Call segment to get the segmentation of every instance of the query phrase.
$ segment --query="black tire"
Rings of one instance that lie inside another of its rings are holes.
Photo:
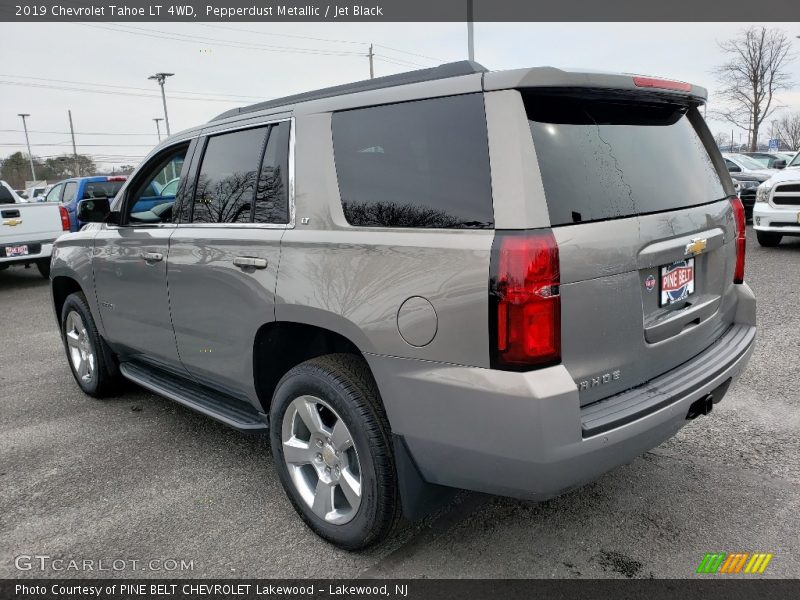
[[[51,258],[41,259],[36,261],[36,265],[42,277],[49,280],[50,274]]]
[[[757,240],[759,244],[764,247],[775,247],[779,245],[782,239],[782,234],[770,233],[771,232],[756,231]]]
[[[83,293],[77,292],[68,296],[64,303],[61,314],[61,334],[67,356],[67,360],[76,382],[85,394],[98,398],[103,398],[117,393],[119,389],[120,377],[112,355],[100,336]],[[94,369],[91,379],[83,379],[76,370],[70,352],[70,347],[67,340],[67,324],[68,318],[73,311],[79,316],[86,331],[86,342],[94,357]]]
[[[346,550],[359,550],[379,542],[391,534],[400,518],[400,503],[390,430],[376,384],[366,363],[361,357],[348,354],[331,354],[303,362],[292,369],[279,381],[274,394],[270,412],[270,434],[273,457],[283,486],[295,509],[309,528],[321,537]],[[361,499],[359,507],[350,521],[343,524],[333,524],[316,515],[302,498],[290,475],[284,458],[282,431],[284,415],[293,401],[303,395],[315,396],[328,404],[349,429],[358,458],[361,480]]]

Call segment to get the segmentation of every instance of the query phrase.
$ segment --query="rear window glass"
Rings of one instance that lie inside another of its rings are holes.
[[[723,199],[726,193],[708,152],[687,115],[688,108],[666,103],[623,100],[618,98],[584,98],[564,94],[531,93],[525,95],[525,105],[543,182],[551,221],[554,226],[617,218],[694,206]]]
[[[345,217],[350,225],[380,227],[444,228],[490,228],[494,226],[485,113],[481,94],[470,94],[339,112],[334,114],[332,123],[335,160],[341,198]]]
[[[84,187],[83,199],[102,198],[114,198],[126,181],[99,181],[97,182],[87,182]]]

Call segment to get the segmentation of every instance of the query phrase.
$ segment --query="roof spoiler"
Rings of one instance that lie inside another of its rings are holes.
[[[485,67],[474,61],[465,60],[456,62],[447,63],[434,67],[350,83],[275,99],[229,110],[214,117],[211,122],[247,113],[342,95],[381,89],[403,85],[456,77],[478,73],[488,72]]]

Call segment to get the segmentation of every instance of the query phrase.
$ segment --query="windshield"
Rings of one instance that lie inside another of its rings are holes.
[[[798,154],[795,154],[794,158],[788,166],[793,167],[795,167],[800,166],[800,152],[796,153]]]
[[[765,168],[765,165],[760,163],[759,161],[751,157],[744,155],[733,155],[732,158],[742,166],[748,169],[752,169],[759,170]]]
[[[727,195],[707,149],[694,126],[705,127],[695,109],[668,103],[651,103],[623,98],[585,98],[578,95],[538,92],[525,94],[526,110],[542,177],[551,224],[555,226],[618,218],[695,206],[724,199]]]

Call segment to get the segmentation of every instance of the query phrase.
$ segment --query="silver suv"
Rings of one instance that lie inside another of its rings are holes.
[[[70,366],[81,389],[95,397],[113,393],[121,377],[245,432],[269,432],[274,460],[289,498],[304,521],[319,535],[346,549],[362,548],[389,535],[401,515],[415,519],[457,487],[538,500],[572,489],[658,445],[699,414],[707,414],[744,367],[754,347],[756,299],[744,281],[745,217],[714,141],[698,111],[706,96],[704,89],[677,81],[540,68],[492,72],[466,61],[270,101],[234,110],[172,137],[154,149],[114,200],[83,200],[78,217],[90,225],[57,241],[52,264],[52,295]],[[180,182],[171,194],[163,190],[176,177]]]

